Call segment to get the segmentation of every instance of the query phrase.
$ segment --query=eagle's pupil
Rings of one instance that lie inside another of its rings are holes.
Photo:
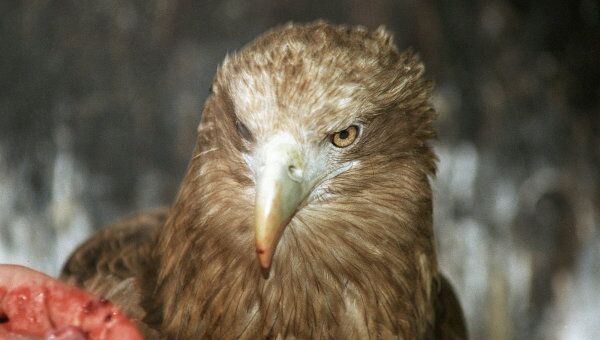
[[[344,130],[339,133],[339,137],[342,139],[344,139],[348,138],[349,134],[350,133],[346,130]]]

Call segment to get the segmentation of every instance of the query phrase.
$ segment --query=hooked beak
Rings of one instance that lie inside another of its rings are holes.
[[[297,144],[287,138],[274,138],[265,145],[263,152],[264,165],[257,171],[255,213],[255,229],[256,251],[260,265],[265,269],[269,269],[278,242],[285,227],[290,221],[297,209],[298,205],[302,202],[309,192],[308,182],[305,178],[305,172],[304,161]]]

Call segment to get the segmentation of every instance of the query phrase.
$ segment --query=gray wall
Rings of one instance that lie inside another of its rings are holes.
[[[600,338],[600,293],[600,182],[600,111],[599,107],[600,49],[599,6],[593,1],[539,1],[524,5],[518,1],[415,1],[229,0],[223,1],[105,0],[101,1],[2,1],[0,10],[0,262],[21,263],[55,275],[72,248],[99,227],[136,210],[168,204],[173,199],[195,141],[196,128],[212,76],[222,58],[268,28],[291,20],[302,21],[324,18],[337,23],[361,24],[373,29],[382,23],[395,33],[400,48],[414,47],[428,66],[428,76],[436,81],[435,104],[440,114],[436,147],[440,160],[435,189],[435,220],[441,267],[453,280],[467,313],[469,327],[475,339]]]

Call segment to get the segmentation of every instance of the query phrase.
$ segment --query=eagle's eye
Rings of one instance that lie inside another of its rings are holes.
[[[342,148],[346,147],[352,144],[356,139],[358,135],[359,130],[357,125],[352,125],[347,128],[332,135],[331,140],[333,144],[337,147]]]
[[[236,128],[238,132],[241,137],[248,141],[252,141],[253,139],[253,137],[251,133],[247,127],[241,122],[238,119],[236,122]]]

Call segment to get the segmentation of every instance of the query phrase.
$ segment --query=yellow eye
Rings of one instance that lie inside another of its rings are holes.
[[[331,140],[333,144],[337,147],[342,148],[346,147],[352,144],[356,139],[358,135],[358,127],[354,125],[349,127],[332,135],[332,139]]]

